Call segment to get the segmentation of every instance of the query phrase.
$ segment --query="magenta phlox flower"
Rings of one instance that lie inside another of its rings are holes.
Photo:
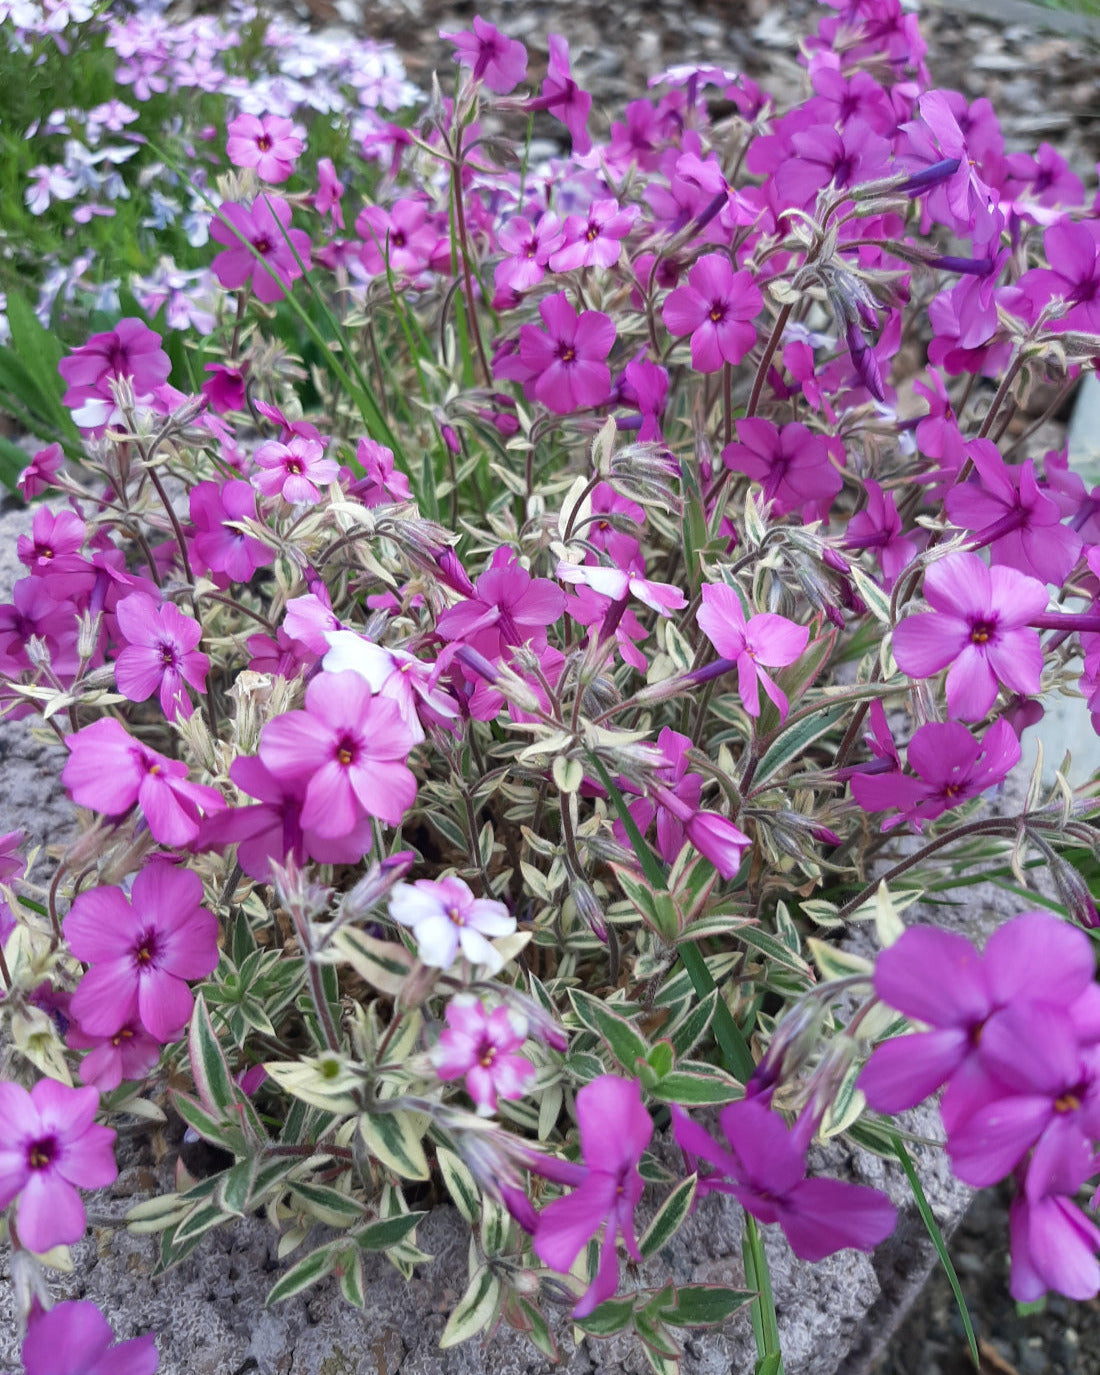
[[[631,205],[623,207],[614,198],[593,201],[586,214],[567,216],[562,227],[562,243],[549,258],[549,268],[556,273],[584,267],[612,268],[618,262],[622,252],[623,242],[638,216],[638,207]]]
[[[318,656],[304,644],[287,633],[284,627],[279,627],[275,637],[259,634],[248,637],[246,645],[250,655],[248,667],[251,671],[292,680],[316,663]]]
[[[64,453],[59,443],[53,443],[35,452],[31,462],[20,472],[17,485],[24,498],[29,501],[54,486],[56,478],[64,463]]]
[[[338,177],[332,158],[325,157],[318,160],[317,167],[319,186],[313,198],[313,208],[323,217],[331,213],[333,226],[341,231],[345,228],[341,202],[345,187]]]
[[[120,320],[112,331],[95,335],[58,363],[58,371],[69,386],[63,400],[69,408],[78,409],[93,400],[115,405],[110,382],[130,377],[136,396],[146,396],[168,380],[172,364],[161,346],[161,337],[139,319],[128,317]]]
[[[498,1098],[518,1099],[523,1097],[535,1076],[535,1068],[526,1057],[514,1053],[527,1038],[527,1021],[520,1013],[501,1005],[489,1013],[481,1001],[471,996],[459,995],[448,1001],[445,1016],[447,1023],[430,1055],[438,1077],[445,1082],[465,1076],[466,1087],[480,1115],[487,1116],[497,1112]]]
[[[695,813],[700,809],[703,781],[701,775],[688,772],[688,754],[692,746],[691,738],[666,727],[658,735],[657,746],[667,762],[658,768],[657,776],[679,801]],[[668,864],[673,863],[683,847],[687,835],[681,816],[651,797],[641,797],[629,804],[629,814],[644,837],[656,817],[657,825],[657,849],[662,860]],[[628,846],[629,842],[623,822],[616,820],[612,830],[620,844]]]
[[[202,637],[202,625],[171,603],[157,604],[154,599],[141,593],[134,593],[118,601],[115,611],[116,622],[125,642],[115,661],[115,677],[119,692],[131,701],[145,701],[155,692],[165,716],[171,721],[179,710],[187,718],[193,709],[183,683],[189,684],[200,694],[205,692],[206,675],[209,670],[209,657],[197,649]]]
[[[1026,152],[1018,152],[1006,155],[1005,162],[1004,192],[1012,199],[1015,212],[1033,219],[1040,224],[1053,224],[1060,216],[1053,213],[1053,207],[1075,207],[1083,204],[1085,196],[1082,180],[1071,170],[1067,161],[1053,146],[1043,141],[1034,155]],[[1038,207],[1046,208],[1051,217],[1040,215]]]
[[[257,198],[250,207],[238,203],[224,202],[210,225],[210,237],[227,248],[213,259],[211,267],[220,284],[228,290],[236,290],[250,284],[258,300],[270,305],[289,295],[290,284],[311,268],[309,235],[291,227],[292,211],[288,202],[279,197],[266,195]]]
[[[745,853],[751,844],[750,838],[725,816],[709,810],[699,810],[687,816],[681,803],[681,816],[688,841],[713,865],[723,879],[732,879],[740,872]],[[653,796],[663,806],[672,810],[667,791],[653,788]]]
[[[875,993],[886,1004],[930,1029],[886,1041],[876,1048],[857,1084],[873,1109],[891,1115],[914,1106],[981,1056],[986,1032],[1004,1008],[1050,1002],[1068,1009],[1083,1041],[1095,1017],[1100,991],[1094,983],[1095,963],[1086,934],[1046,912],[1029,912],[1012,919],[992,933],[981,955],[962,935],[926,927],[912,927],[877,957],[874,978]],[[960,1080],[965,1095],[968,1078]]]
[[[529,109],[548,109],[566,126],[572,138],[574,154],[582,156],[591,151],[592,143],[587,128],[587,121],[592,103],[592,96],[580,89],[571,76],[568,40],[559,35],[550,34],[548,38],[549,59],[547,75],[543,83],[540,98],[526,103]]]
[[[339,475],[339,465],[335,460],[325,458],[322,444],[295,434],[287,443],[271,440],[259,446],[254,455],[255,464],[261,471],[252,475],[252,484],[264,495],[269,497],[279,495],[290,504],[316,504],[322,497],[321,487],[336,481]]]
[[[203,823],[195,843],[195,849],[219,849],[237,843],[237,859],[245,873],[260,882],[270,881],[272,862],[285,866],[289,855],[299,866],[311,859],[324,864],[349,864],[358,862],[370,849],[374,839],[370,818],[363,815],[347,834],[327,838],[301,824],[307,786],[300,780],[284,780],[275,776],[258,757],[238,756],[230,766],[229,777],[242,792],[258,800],[255,806],[234,807]]]
[[[846,528],[843,545],[846,550],[873,549],[881,566],[885,591],[890,591],[903,570],[912,560],[918,549],[918,539],[904,533],[901,521],[892,492],[884,492],[878,483],[868,478],[865,482],[867,494],[866,506],[851,517]]]
[[[927,309],[933,333],[928,352],[929,362],[953,375],[963,373],[996,377],[1002,375],[1012,356],[1012,344],[1003,331],[999,331],[986,343],[975,345],[965,342],[973,333],[971,322],[958,314],[960,305],[965,304],[949,290],[934,298]],[[1002,288],[994,293],[995,302],[1004,304],[1005,292]]]
[[[66,1034],[66,1042],[71,1049],[89,1051],[80,1062],[79,1073],[82,1081],[103,1093],[111,1092],[124,1081],[141,1082],[157,1064],[161,1051],[161,1042],[149,1034],[136,1017],[110,1035],[90,1035],[75,1022],[71,1023]]]
[[[773,613],[762,613],[746,619],[740,597],[734,589],[723,584],[704,584],[701,595],[702,604],[697,613],[697,622],[719,655],[737,668],[739,693],[746,711],[754,717],[760,714],[759,685],[763,684],[765,692],[779,710],[781,719],[786,719],[788,703],[785,695],[765,669],[783,667],[795,662],[805,649],[809,638],[809,630]]]
[[[213,375],[202,384],[201,391],[206,398],[211,408],[220,415],[245,409],[247,402],[246,375],[241,369],[224,364],[212,363],[205,365],[204,371]]]
[[[950,715],[962,720],[979,720],[989,712],[997,696],[998,680],[1014,692],[1034,697],[1039,692],[1043,660],[1038,631],[1028,628],[1029,621],[1046,610],[1048,592],[1041,582],[1005,566],[987,567],[975,553],[955,553],[932,564],[925,573],[924,596],[933,610],[908,617],[894,630],[893,649],[899,668],[913,678],[927,678],[947,667],[947,698]]]
[[[533,224],[528,218],[518,215],[512,217],[502,226],[497,236],[499,247],[505,255],[494,270],[494,283],[499,293],[522,293],[529,290],[543,279],[552,253],[559,247],[562,241],[562,228],[560,218],[551,212],[545,212]]]
[[[32,1318],[22,1345],[21,1355],[26,1375],[154,1375],[158,1368],[159,1356],[151,1334],[114,1344],[114,1332],[97,1306],[89,1300],[61,1302]]]
[[[303,140],[295,134],[293,120],[273,115],[266,115],[261,118],[253,114],[242,113],[229,123],[226,151],[230,161],[237,167],[254,169],[261,180],[273,184],[286,181],[294,169],[294,165],[304,148]]]
[[[529,644],[538,651],[547,645],[547,628],[560,617],[565,608],[565,593],[550,579],[532,579],[512,550],[502,547],[495,551],[489,568],[477,580],[471,596],[444,611],[437,620],[437,632],[446,641],[461,640],[490,660],[502,658],[509,646]]]
[[[752,322],[763,307],[763,296],[748,270],[734,271],[727,255],[713,252],[697,259],[688,272],[688,284],[671,291],[663,303],[662,318],[670,333],[679,336],[690,334],[692,366],[698,371],[708,373],[720,370],[724,363],[737,364],[756,343],[756,328]]]
[[[188,782],[186,765],[153,751],[130,736],[120,722],[112,718],[104,718],[65,738],[70,754],[60,775],[75,804],[107,816],[121,816],[137,803],[141,806],[153,838],[164,846],[188,847],[197,836],[201,817],[222,810],[226,803],[216,788]]]
[[[672,1108],[674,1136],[694,1169],[702,1162],[711,1168],[700,1172],[699,1196],[715,1190],[733,1195],[749,1213],[765,1224],[779,1223],[797,1257],[814,1263],[844,1248],[871,1251],[892,1233],[898,1219],[895,1207],[885,1195],[872,1188],[829,1179],[806,1179],[807,1122],[801,1121],[791,1128],[759,1097],[749,1097],[725,1107],[719,1120],[729,1148],[722,1147],[677,1105]]]
[[[982,137],[985,132],[971,120],[966,135],[960,125],[958,115],[966,116],[966,101],[953,92],[933,90],[922,93],[919,102],[921,120],[904,126],[911,152],[915,155],[914,168],[920,163],[932,164],[944,158],[958,159],[958,168],[947,181],[936,187],[923,199],[926,213],[937,216],[961,237],[972,237],[977,245],[989,245],[995,240],[1003,224],[1003,217],[997,207],[997,196],[978,171],[983,154],[999,153],[996,143]]]
[[[992,562],[1006,565],[1046,583],[1061,586],[1075,565],[1082,549],[1081,537],[1071,528],[1061,524],[1061,511],[1056,501],[1040,490],[1031,459],[1016,468],[1007,466],[992,441],[977,439],[966,445],[966,451],[973,463],[977,477],[953,487],[946,496],[946,510],[953,523],[974,531],[976,547],[990,546]]]
[[[985,1082],[972,1075],[963,1092],[954,1092],[948,1107],[949,1130],[947,1147],[956,1177],[977,1187],[989,1186],[1008,1175],[1034,1147],[1028,1169],[1032,1192],[1045,1192],[1045,1181],[1057,1177],[1061,1158],[1087,1147],[1100,1136],[1100,1045],[1082,1046],[1072,1020],[1064,1007],[1030,1001],[1024,1006],[1009,1006],[983,1030],[980,1066]]]
[[[687,604],[687,597],[681,589],[671,584],[647,580],[641,574],[616,567],[571,564],[561,560],[556,571],[559,580],[574,584],[584,584],[614,602],[622,601],[631,595],[666,619],[676,610],[681,609]]]
[[[438,685],[440,668],[418,658],[407,650],[378,644],[350,630],[329,631],[326,637],[328,648],[322,664],[327,672],[355,671],[367,681],[373,692],[395,702],[411,739],[418,744],[425,738],[424,725],[429,724],[452,729],[459,715],[458,703],[447,689]]]
[[[113,1152],[116,1132],[93,1123],[99,1104],[99,1093],[92,1087],[74,1089],[49,1078],[38,1081],[30,1091],[11,1081],[0,1081],[0,1210],[19,1197],[16,1219],[20,1240],[31,1252],[42,1253],[57,1245],[78,1242],[84,1234],[86,1217],[78,1189],[100,1189],[113,1182],[118,1174]]]
[[[591,518],[586,526],[578,526],[578,531],[598,550],[606,555],[613,566],[624,568],[635,566],[640,558],[640,544],[636,534],[645,523],[645,511],[639,504],[621,495],[610,483],[599,482],[593,490],[591,496]]]
[[[816,123],[791,135],[793,155],[782,163],[775,173],[775,195],[787,206],[809,207],[819,189],[830,185],[841,189],[890,174],[890,143],[861,120],[853,119],[839,131],[830,123]]]
[[[662,422],[669,388],[669,374],[665,368],[644,358],[637,358],[627,364],[619,384],[619,392],[624,402],[634,405],[640,412],[640,424],[638,428],[638,439],[643,442],[663,442]],[[625,420],[620,422],[622,428],[627,428],[632,422]]]
[[[1096,1162],[1089,1148],[1061,1156],[1057,1170],[1045,1176],[1040,1187],[1035,1187],[1028,1169],[1026,1186],[1018,1191],[1009,1214],[1011,1261],[1010,1292],[1017,1302],[1034,1303],[1050,1290],[1084,1303],[1100,1294],[1100,1228],[1074,1203],[1074,1197],[1096,1171]]]
[[[315,590],[301,596],[290,599],[286,604],[283,627],[289,635],[318,656],[324,655],[328,649],[327,634],[343,630],[343,624],[332,610],[330,597],[326,587],[321,581],[317,580],[310,583]]]
[[[737,440],[723,448],[722,461],[729,470],[742,473],[762,484],[764,498],[772,502],[774,513],[778,518],[799,510],[808,521],[827,515],[833,499],[843,487],[842,476],[831,461],[826,440],[798,423],[785,424],[781,429],[766,419],[754,417],[736,421]]]
[[[42,577],[28,577],[17,580],[13,588],[12,603],[0,604],[0,674],[13,678],[33,668],[26,647],[33,635],[44,641],[49,652],[52,671],[64,680],[75,674],[79,666],[77,605],[71,600],[57,600],[49,579]]]
[[[209,571],[223,587],[230,582],[247,583],[258,568],[274,563],[274,551],[261,541],[234,527],[238,521],[259,521],[256,493],[251,484],[241,479],[232,479],[224,482],[204,481],[193,487],[189,495],[190,518],[195,529],[191,539],[192,561],[198,571]]]
[[[873,812],[898,810],[881,825],[884,832],[906,820],[919,830],[924,823],[1002,783],[1021,757],[1020,743],[1010,724],[999,717],[979,741],[962,724],[929,722],[914,732],[906,756],[916,778],[897,772],[862,772],[851,775],[852,795],[863,810]]]
[[[644,674],[649,666],[649,659],[638,647],[639,642],[647,638],[649,633],[631,609],[621,602],[613,603],[610,598],[582,583],[575,586],[574,593],[567,601],[566,614],[579,625],[594,628],[597,638],[604,638],[613,630],[617,649],[623,661]]]
[[[597,1275],[572,1312],[581,1319],[614,1294],[619,1280],[616,1247],[619,1236],[632,1260],[642,1261],[635,1237],[634,1214],[645,1184],[637,1167],[654,1133],[652,1121],[642,1102],[639,1082],[603,1074],[580,1090],[575,1103],[584,1165],[572,1165],[564,1181],[576,1185],[573,1192],[550,1204],[539,1214],[533,1242],[534,1251],[545,1264],[560,1272],[567,1272],[588,1240],[604,1225]],[[530,1168],[544,1173],[536,1163]],[[550,1177],[561,1177],[561,1170]]]
[[[504,35],[491,23],[478,15],[474,17],[472,31],[440,31],[440,38],[454,43],[456,61],[471,69],[473,80],[480,80],[490,90],[501,95],[510,93],[525,78],[527,69],[527,53],[523,44]]]
[[[1032,286],[1038,302],[1042,305],[1058,296],[1069,308],[1057,323],[1056,328],[1084,330],[1092,334],[1100,333],[1100,229],[1093,220],[1062,220],[1046,231],[1042,242],[1050,268],[1037,268],[1027,274],[1027,282]]]
[[[147,863],[134,880],[129,900],[119,887],[101,887],[80,892],[64,922],[64,934],[74,956],[90,965],[72,999],[72,1012],[86,1033],[110,1037],[136,1018],[151,1036],[164,1043],[174,1040],[188,1023],[194,1000],[186,982],[210,975],[218,962],[218,919],[202,905],[203,889],[198,874],[156,857]]]
[[[607,400],[611,389],[610,369],[606,361],[616,338],[615,326],[610,317],[600,311],[586,310],[578,314],[569,303],[565,291],[544,298],[538,305],[545,330],[533,325],[523,325],[520,330],[519,359],[532,377],[530,392],[553,412],[563,414],[596,406]]]
[[[394,701],[374,694],[358,672],[322,673],[313,679],[306,692],[305,709],[284,713],[264,726],[258,754],[267,768],[281,781],[305,783],[305,803],[301,815],[302,825],[325,839],[348,836],[367,815],[397,827],[416,797],[416,779],[405,762],[415,743]]]
[[[87,527],[83,519],[72,510],[64,509],[55,512],[46,506],[39,506],[33,517],[31,534],[17,536],[16,551],[19,559],[34,575],[47,576],[82,568],[81,552],[87,535]]]
[[[393,920],[412,929],[420,959],[431,968],[449,969],[460,953],[472,964],[484,967],[490,975],[498,973],[503,966],[504,960],[489,939],[513,934],[517,923],[503,903],[493,899],[475,897],[468,885],[456,876],[438,880],[423,880],[397,886],[391,892],[389,910]]]
[[[847,76],[816,53],[810,62],[810,73],[815,95],[811,104],[823,123],[845,125],[852,121],[861,121],[879,134],[894,134],[896,118],[886,91],[869,72],[854,70]]]
[[[382,206],[367,205],[355,221],[355,229],[361,240],[360,257],[363,268],[372,275],[383,274],[388,271],[399,277],[416,277],[430,267],[445,243],[449,253],[449,239],[444,238],[440,221],[424,197],[405,197],[396,201],[388,210]]]
[[[356,459],[363,471],[362,476],[347,484],[346,489],[347,495],[354,497],[370,508],[408,500],[410,493],[408,477],[395,466],[395,457],[392,450],[377,441],[364,438],[357,444]]]

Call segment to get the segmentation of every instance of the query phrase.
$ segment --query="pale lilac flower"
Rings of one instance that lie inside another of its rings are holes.
[[[185,681],[200,694],[205,692],[206,675],[209,670],[209,657],[197,649],[202,637],[202,625],[170,602],[160,605],[143,593],[134,593],[119,600],[115,608],[115,617],[125,644],[117,656],[115,667],[116,684],[120,693],[133,702],[145,701],[156,691],[161,709],[169,720],[173,720],[178,710],[187,718],[193,709],[184,686]]]
[[[488,938],[513,934],[517,924],[503,903],[495,900],[475,897],[467,884],[454,876],[436,881],[421,880],[394,888],[390,898],[390,916],[399,923],[412,928],[420,958],[427,966],[444,969],[450,968],[460,952],[471,964],[483,966],[490,975],[498,973],[503,966],[503,959]]]
[[[14,1082],[0,1081],[0,1210],[19,1197],[16,1221],[21,1242],[33,1252],[42,1253],[57,1245],[78,1242],[85,1231],[85,1211],[77,1189],[101,1189],[118,1178],[113,1149],[116,1132],[93,1123],[99,1104],[99,1092],[89,1087],[74,1089],[49,1078],[41,1080],[29,1091]]]
[[[571,1193],[551,1204],[539,1214],[532,1247],[541,1260],[555,1270],[567,1272],[588,1240],[604,1225],[597,1276],[573,1310],[573,1317],[582,1318],[615,1293],[618,1281],[616,1244],[620,1235],[631,1259],[642,1262],[635,1237],[634,1212],[645,1186],[638,1165],[653,1134],[653,1123],[642,1102],[639,1082],[603,1074],[580,1090],[575,1100],[584,1165],[561,1162],[528,1163],[531,1170],[576,1186]]]
[[[448,1081],[465,1076],[466,1087],[481,1116],[496,1113],[498,1098],[518,1099],[523,1097],[535,1075],[535,1068],[524,1056],[512,1053],[525,1042],[527,1034],[526,1020],[516,1011],[500,1005],[489,1014],[481,1001],[470,996],[460,995],[449,1000],[445,1014],[447,1026],[441,1033],[430,1055],[439,1079]]]
[[[70,176],[64,167],[57,165],[52,166],[40,165],[31,169],[28,174],[34,181],[25,193],[25,202],[30,213],[37,216],[44,214],[53,200],[70,200],[80,192],[79,183]]]
[[[760,714],[759,683],[779,710],[781,720],[786,718],[788,707],[786,696],[762,666],[783,667],[794,663],[806,648],[810,630],[773,613],[758,614],[746,620],[739,595],[734,589],[724,584],[705,584],[702,589],[702,604],[697,614],[697,622],[721,657],[737,668],[739,694],[747,712],[755,717]]]
[[[926,678],[949,666],[946,689],[950,715],[963,720],[980,720],[991,709],[1001,681],[1012,691],[1033,697],[1039,692],[1043,658],[1038,631],[1028,628],[1028,623],[1047,609],[1047,588],[1037,580],[1006,566],[987,567],[975,553],[956,553],[931,564],[924,577],[924,596],[934,610],[908,617],[894,630],[893,651],[900,670],[914,678]]]
[[[266,496],[280,495],[291,504],[316,504],[321,498],[321,486],[330,484],[338,478],[340,465],[333,459],[325,459],[322,444],[296,435],[286,443],[272,440],[260,445],[254,456],[255,463],[262,471],[253,475],[252,484]]]
[[[177,1038],[190,1019],[194,1000],[186,982],[208,976],[218,964],[218,920],[202,905],[203,885],[197,874],[163,859],[153,858],[135,878],[129,900],[119,887],[103,886],[79,893],[64,921],[64,934],[74,956],[90,965],[72,998],[72,1012],[86,1033],[110,1037],[136,1018],[154,1039],[166,1043]]]
[[[95,1303],[85,1301],[63,1301],[32,1318],[21,1351],[26,1375],[153,1375],[158,1368],[159,1358],[152,1333],[113,1345],[114,1333]]]

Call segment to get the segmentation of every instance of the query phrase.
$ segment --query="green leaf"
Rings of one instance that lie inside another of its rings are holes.
[[[604,1041],[619,1064],[631,1074],[635,1073],[637,1060],[646,1058],[649,1052],[648,1042],[626,1018],[611,1009],[606,1003],[579,989],[570,989],[569,994],[574,1010],[581,1021]]]
[[[346,1249],[340,1254],[339,1267],[339,1282],[341,1293],[345,1300],[354,1306],[363,1309],[366,1302],[364,1269],[361,1255]]]
[[[476,1224],[480,1209],[480,1197],[478,1188],[473,1176],[465,1165],[455,1153],[444,1147],[437,1147],[436,1156],[444,1181],[452,1200],[466,1221],[472,1226]]]
[[[968,1341],[975,1368],[980,1368],[980,1356],[976,1337],[963,1292],[941,1231],[929,1204],[911,1158],[900,1136],[893,1132],[892,1137],[895,1154],[905,1173],[920,1214],[952,1290]]]
[[[214,1031],[204,997],[201,992],[196,995],[188,1036],[189,1052],[192,1074],[200,1100],[207,1111],[214,1115],[229,1109],[236,1101],[235,1084],[225,1055]]]
[[[383,1251],[397,1245],[412,1235],[419,1222],[426,1214],[422,1211],[402,1214],[372,1222],[352,1233],[352,1238],[363,1251]]]
[[[633,1297],[610,1299],[601,1304],[585,1317],[574,1320],[576,1326],[592,1336],[609,1336],[625,1329],[633,1319],[635,1305]]]
[[[682,1350],[676,1343],[674,1338],[661,1321],[654,1318],[647,1312],[642,1311],[635,1314],[634,1324],[637,1334],[648,1349],[669,1361],[677,1361],[682,1354]]]
[[[223,1211],[240,1216],[245,1216],[256,1178],[258,1163],[257,1157],[251,1155],[248,1159],[239,1161],[222,1175],[216,1194],[216,1199]]]
[[[304,1181],[294,1181],[290,1186],[290,1194],[309,1214],[328,1226],[345,1227],[361,1220],[364,1210],[363,1204],[333,1188]]]
[[[765,1366],[769,1375],[782,1375],[783,1367],[777,1319],[767,1258],[755,1219],[746,1212],[744,1219],[742,1246],[746,1283],[757,1290],[750,1312],[759,1359],[756,1365],[757,1375]]]
[[[676,1056],[680,1057],[688,1055],[705,1034],[713,1018],[718,998],[716,988],[690,1007],[686,1015],[679,1019],[667,1033]]]
[[[680,1182],[665,1200],[639,1242],[639,1251],[647,1258],[655,1254],[669,1243],[688,1215],[694,1200],[698,1177],[694,1174]]]
[[[396,996],[401,992],[415,964],[415,957],[399,943],[379,940],[356,928],[345,926],[332,939],[331,950],[376,990],[390,996]]]
[[[0,481],[11,490],[15,490],[20,472],[28,465],[29,457],[24,451],[7,439],[0,437]]]
[[[648,1065],[654,1073],[657,1079],[663,1078],[671,1072],[675,1061],[675,1055],[672,1044],[667,1040],[661,1040],[652,1047],[647,1058]]]
[[[422,1115],[404,1111],[365,1113],[359,1117],[359,1128],[365,1144],[370,1152],[397,1174],[408,1179],[428,1180],[430,1173],[421,1138],[427,1124]]]
[[[731,1289],[721,1286],[697,1284],[677,1287],[674,1308],[663,1311],[662,1316],[667,1323],[679,1326],[701,1327],[718,1325],[756,1297],[752,1292]]]
[[[744,1096],[744,1089],[736,1080],[716,1069],[709,1074],[693,1073],[682,1066],[668,1074],[650,1090],[654,1098],[659,1098],[662,1103],[678,1103],[684,1107],[704,1107],[710,1104],[731,1103]]]
[[[439,1342],[440,1348],[447,1348],[469,1339],[488,1325],[494,1317],[501,1294],[501,1286],[498,1277],[487,1267],[481,1266],[474,1273],[465,1293],[451,1314]]]
[[[268,1306],[289,1298],[316,1283],[332,1271],[337,1257],[337,1245],[332,1243],[314,1250],[298,1262],[278,1280],[269,1292],[266,1301]]]
[[[799,975],[808,982],[812,982],[814,978],[813,971],[807,962],[790,949],[788,945],[778,937],[758,927],[745,926],[738,933],[738,940],[783,967]]]
[[[234,1153],[244,1150],[243,1135],[230,1124],[219,1120],[207,1113],[197,1101],[180,1092],[172,1092],[173,1104],[188,1126],[192,1127],[202,1138],[211,1144]]]
[[[197,1240],[209,1230],[227,1220],[227,1216],[215,1202],[197,1205],[186,1217],[180,1221],[175,1230],[175,1240],[177,1244],[184,1245],[190,1240]]]

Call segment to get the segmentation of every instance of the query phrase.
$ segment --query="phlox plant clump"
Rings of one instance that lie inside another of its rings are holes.
[[[0,1093],[0,1213],[18,1266],[23,1366],[34,1375],[51,1332],[64,1332],[73,1371],[154,1368],[148,1337],[118,1345],[94,1306],[49,1303],[45,1271],[85,1225],[79,1192],[112,1182],[111,1134],[124,1119],[176,1119],[232,1162],[202,1180],[179,1161],[173,1193],[135,1206],[129,1225],[159,1234],[158,1269],[191,1255],[210,1228],[261,1209],[282,1235],[274,1303],[334,1274],[348,1303],[368,1307],[371,1251],[413,1276],[421,1198],[448,1196],[472,1231],[469,1288],[447,1320],[445,1346],[509,1323],[555,1362],[573,1333],[633,1332],[658,1373],[678,1367],[682,1327],[717,1325],[751,1304],[759,1359],[776,1369],[782,1340],[760,1229],[777,1227],[802,1262],[880,1245],[893,1231],[909,1161],[897,1116],[939,1091],[947,1157],[974,1188],[1013,1179],[1010,1289],[1019,1300],[1100,1294],[1100,1225],[1093,1219],[1100,1126],[1096,785],[1020,778],[1032,733],[1053,697],[1077,696],[1100,730],[1100,498],[1038,432],[1100,355],[1097,201],[1053,149],[1007,152],[995,114],[933,84],[915,19],[892,0],[825,8],[803,46],[804,96],[786,107],[741,73],[694,65],[667,71],[608,128],[573,73],[567,41],[551,34],[546,79],[529,83],[526,48],[482,19],[452,35],[455,71],[412,128],[375,118],[338,144],[322,132],[344,104],[297,117],[265,82],[236,92],[237,105],[172,172],[207,217],[208,322],[153,318],[140,297],[51,359],[44,412],[59,417],[18,481],[37,509],[17,552],[25,571],[0,611],[0,708],[46,742],[75,812],[73,834],[31,853],[21,832],[0,837],[0,1029],[12,1053]],[[708,1222],[716,1191],[740,1203],[746,1285],[670,1281],[664,1252]],[[892,1161],[895,1197],[827,1173],[834,1137]],[[155,92],[176,59],[114,29],[125,84]],[[932,891],[974,911],[972,936],[904,922],[898,914]],[[979,878],[1026,890],[1019,915],[980,940]],[[532,116],[558,131],[561,155],[541,164],[523,142]],[[877,962],[844,944],[854,921],[874,924]]]

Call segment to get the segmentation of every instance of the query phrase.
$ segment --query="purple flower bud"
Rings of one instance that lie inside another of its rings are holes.
[[[959,168],[960,158],[947,158],[929,165],[909,178],[899,189],[905,194],[914,197],[948,181]]]

